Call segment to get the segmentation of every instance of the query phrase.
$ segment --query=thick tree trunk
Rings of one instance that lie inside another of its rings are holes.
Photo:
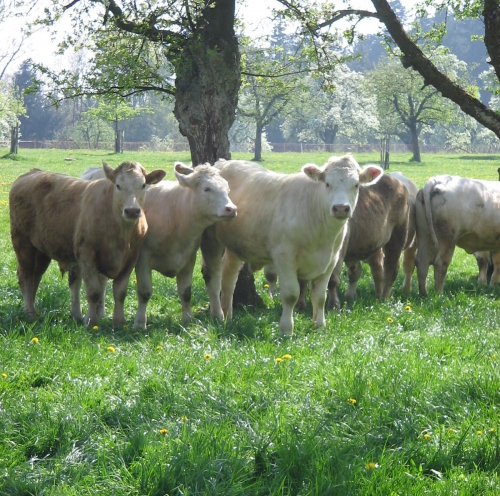
[[[220,158],[230,159],[228,132],[234,121],[238,98],[238,93],[241,81],[239,45],[234,30],[235,0],[220,0],[204,10],[206,23],[201,31],[195,32],[183,48],[182,63],[176,67],[176,92],[174,114],[178,121],[180,133],[187,137],[190,146],[192,165],[196,166],[207,162],[212,164]],[[244,305],[256,305],[261,300],[255,289],[253,276],[246,265],[240,273],[233,298],[233,306]]]
[[[174,113],[178,121],[181,134],[187,137],[190,147],[193,167],[206,162],[213,163],[220,158],[230,159],[228,132],[234,121],[241,79],[238,41],[234,32],[234,24],[235,4],[234,0],[221,0],[212,4],[210,8],[206,8],[204,13],[206,22],[203,29],[194,33],[182,49],[183,53],[182,60],[176,67],[176,93]]]

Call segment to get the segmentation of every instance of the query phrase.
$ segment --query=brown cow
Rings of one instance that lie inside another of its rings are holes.
[[[11,236],[18,263],[18,279],[24,302],[24,309],[28,316],[35,318],[37,314],[34,303],[37,290],[42,277],[52,259],[58,261],[62,271],[70,271],[69,283],[71,296],[71,316],[90,326],[96,325],[103,307],[102,297],[108,278],[114,279],[113,286],[115,305],[113,317],[113,326],[125,324],[123,306],[129,276],[136,262],[140,246],[147,230],[147,224],[143,209],[146,184],[156,183],[164,177],[165,171],[157,170],[148,174],[138,162],[124,162],[114,170],[103,161],[106,179],[88,182],[74,177],[34,169],[16,179],[9,193]],[[80,303],[80,291],[82,278],[85,284],[88,307],[86,315],[83,319]]]

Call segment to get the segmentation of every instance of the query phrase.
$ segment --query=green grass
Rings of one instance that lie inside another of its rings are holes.
[[[193,302],[197,319],[189,328],[183,328],[174,281],[154,275],[155,292],[148,308],[148,331],[111,328],[111,298],[108,294],[107,316],[94,332],[70,321],[68,287],[53,263],[42,281],[36,302],[41,318],[33,324],[25,320],[15,274],[15,258],[10,244],[7,201],[10,184],[20,174],[35,167],[77,175],[104,158],[114,167],[124,159],[138,160],[149,170],[165,166],[171,179],[174,160],[190,161],[187,155],[167,153],[127,153],[122,156],[91,151],[21,150],[20,157],[0,159],[0,248],[2,252],[0,304],[0,495],[9,495],[327,495],[497,495],[500,491],[500,393],[499,288],[476,288],[477,269],[474,258],[457,248],[442,296],[417,297],[415,279],[411,297],[401,296],[402,273],[388,302],[375,300],[373,283],[366,267],[358,289],[358,300],[328,315],[326,329],[312,329],[310,308],[296,316],[294,339],[281,341],[277,336],[281,304],[265,294],[262,272],[255,281],[268,309],[239,311],[230,325],[211,321],[206,307],[207,299],[198,267],[194,275]],[[410,154],[392,155],[391,170],[400,170],[421,186],[429,176],[444,173],[497,180],[498,156],[425,155],[422,165],[409,163]],[[323,163],[328,154],[267,154],[263,165],[276,170],[297,171],[305,162]],[[125,313],[131,325],[136,308],[134,281],[130,281]],[[377,155],[355,155],[360,163],[377,162]],[[252,158],[239,153],[235,158]]]

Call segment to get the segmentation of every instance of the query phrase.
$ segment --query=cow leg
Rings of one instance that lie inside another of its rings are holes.
[[[414,241],[411,246],[404,250],[403,257],[403,266],[404,280],[402,288],[402,291],[406,293],[411,293],[411,287],[412,277],[415,267],[415,260],[417,249],[417,243]]]
[[[124,302],[127,294],[128,284],[133,267],[133,266],[126,269],[119,274],[113,281],[113,295],[114,299],[113,322],[113,327],[125,326],[126,322],[124,311]],[[104,290],[107,285],[104,283]],[[104,293],[103,291],[100,296]]]
[[[328,309],[331,310],[336,309],[340,309],[340,302],[338,294],[338,290],[340,285],[340,278],[342,270],[343,264],[343,260],[339,259],[333,270],[328,283]]]
[[[317,327],[321,327],[325,326],[325,311],[326,291],[333,267],[332,265],[329,270],[311,281],[311,300],[313,308],[313,324]]]
[[[223,313],[227,320],[230,321],[232,317],[233,295],[239,273],[244,264],[245,263],[240,260],[230,251],[226,249],[223,259],[221,292],[221,305]]]
[[[134,328],[139,329],[146,330],[147,322],[147,305],[153,293],[152,274],[152,270],[142,257],[143,252],[141,251],[135,268],[135,272],[137,281],[137,290],[138,306],[134,322]]]
[[[71,309],[70,314],[72,318],[78,322],[82,322],[83,318],[80,298],[80,294],[82,282],[82,278],[80,269],[77,265],[70,268],[68,275],[68,283],[70,294]]]
[[[23,299],[23,307],[24,311],[28,317],[33,319],[37,317],[37,314],[34,303],[38,284],[35,284],[35,273],[37,261],[37,255],[38,251],[28,240],[17,237],[12,234],[12,240],[17,259],[18,265],[17,271],[18,281]]]
[[[270,264],[264,266],[264,275],[267,282],[269,286],[269,293],[271,297],[275,296],[277,293],[277,278],[276,271],[274,265]]]
[[[82,275],[85,285],[87,304],[87,312],[84,318],[84,322],[87,326],[92,327],[98,324],[99,317],[98,316],[98,309],[106,288],[107,279],[104,275],[100,274],[96,271],[83,274]]]
[[[346,262],[348,278],[348,287],[345,293],[345,298],[347,299],[354,300],[356,297],[356,291],[357,283],[360,278],[362,274],[362,269],[361,262],[358,261],[354,262]],[[375,287],[377,291],[377,282],[374,274]],[[372,273],[373,275],[373,268]]]
[[[223,245],[217,241],[215,234],[215,226],[211,226],[203,232],[201,243],[202,261],[202,273],[206,286],[209,299],[210,311],[211,316],[222,320],[224,316],[221,305],[221,290],[222,268],[222,257],[224,250]]]
[[[474,255],[476,259],[478,267],[479,273],[478,271],[478,276],[477,285],[487,285],[487,275],[490,262],[490,256],[489,252],[485,251],[483,252],[475,252]]]
[[[298,300],[300,292],[300,285],[295,271],[289,269],[277,267],[278,275],[280,282],[280,292],[282,304],[282,313],[279,325],[279,333],[280,337],[292,337],[294,327],[293,312],[294,308]],[[326,283],[325,285],[325,299],[326,297]]]
[[[182,270],[180,270],[176,277],[178,294],[180,298],[182,307],[182,321],[184,325],[188,325],[192,319],[191,296],[192,282],[192,278],[196,257],[188,263]]]
[[[500,283],[500,252],[496,252],[491,254],[492,261],[493,267],[493,272],[491,276],[490,282],[490,286],[494,286],[495,283]]]
[[[294,308],[298,311],[305,311],[306,307],[306,299],[307,293],[308,281],[300,280],[299,279],[300,292],[298,300]]]
[[[435,289],[440,295],[443,291],[445,278],[448,268],[453,256],[455,247],[451,246],[441,252],[441,254],[437,256],[434,262],[434,267]]]

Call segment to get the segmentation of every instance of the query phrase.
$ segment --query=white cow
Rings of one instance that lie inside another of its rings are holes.
[[[229,189],[227,181],[221,177],[218,169],[207,164],[198,166],[194,169],[176,161],[174,171],[177,181],[164,181],[154,186],[149,187],[144,208],[148,224],[148,232],[141,247],[135,269],[137,281],[138,307],[133,327],[146,329],[147,319],[147,304],[153,293],[152,273],[153,269],[168,277],[175,277],[182,308],[182,322],[187,325],[192,318],[191,299],[192,276],[203,231],[209,226],[217,222],[236,218],[237,208],[228,197]],[[98,168],[89,168],[82,177],[88,179],[96,179],[102,174]],[[215,302],[210,301],[211,310],[220,307],[219,296]]]
[[[279,327],[281,336],[291,336],[293,332],[293,309],[299,296],[299,279],[312,281],[311,297],[313,306],[313,321],[316,326],[323,326],[325,322],[324,308],[327,285],[345,235],[347,223],[356,206],[360,186],[372,184],[382,177],[383,171],[379,166],[371,165],[362,169],[350,154],[343,157],[331,157],[322,168],[310,163],[302,167],[302,172],[294,174],[283,174],[270,171],[252,162],[235,160],[218,162],[214,165],[219,168],[222,176],[228,181],[231,191],[231,198],[238,206],[238,217],[230,223],[220,223],[210,229],[201,246],[203,257],[203,273],[212,302],[221,290],[221,311],[229,321],[232,316],[232,299],[237,276],[245,260],[253,271],[268,264],[274,264],[280,283],[281,297],[283,309]],[[224,262],[221,258],[225,246]]]
[[[500,251],[500,182],[469,179],[456,176],[441,175],[430,178],[417,195],[416,212],[418,247],[416,262],[420,294],[425,296],[427,292],[426,285],[429,265],[434,264],[435,289],[438,293],[442,293],[447,270],[457,245],[469,253],[480,251]]]

